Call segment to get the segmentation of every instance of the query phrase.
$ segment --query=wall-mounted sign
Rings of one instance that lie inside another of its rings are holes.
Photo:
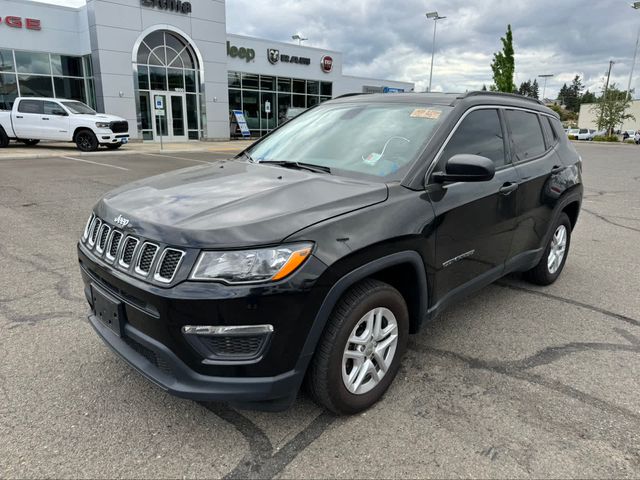
[[[4,16],[4,24],[10,27],[17,28],[24,28],[32,30],[41,30],[41,23],[39,19],[27,18],[23,19],[17,16]],[[0,16],[0,22],[3,20]]]
[[[249,62],[255,59],[255,50],[250,48],[232,46],[228,40],[227,43],[227,55],[233,58],[237,58],[244,59]]]
[[[327,73],[331,72],[333,64],[333,60],[331,56],[327,55],[326,55],[321,58],[321,68],[323,72]]]
[[[141,5],[146,7],[150,7],[179,13],[188,14],[192,12],[192,8],[191,3],[187,1],[175,0],[141,0]]]
[[[279,61],[283,63],[290,63],[304,65],[311,65],[311,59],[306,57],[292,56],[279,53],[281,52],[277,49],[267,49],[267,57],[270,63],[275,65]]]
[[[404,91],[404,89],[403,88],[391,87],[385,87],[387,86],[383,87],[383,93],[403,93]]]

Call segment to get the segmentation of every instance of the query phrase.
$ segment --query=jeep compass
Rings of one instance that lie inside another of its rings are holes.
[[[343,96],[314,107],[260,139],[235,158],[143,179],[110,192],[95,205],[78,244],[79,264],[90,309],[89,322],[106,344],[145,377],[173,395],[201,401],[222,401],[244,408],[283,409],[290,405],[303,384],[317,403],[338,414],[361,412],[379,400],[394,379],[406,349],[408,337],[452,303],[511,272],[523,272],[530,281],[540,285],[553,284],[563,269],[582,201],[581,158],[567,140],[557,115],[537,101],[509,94],[474,92],[465,94],[400,94]]]

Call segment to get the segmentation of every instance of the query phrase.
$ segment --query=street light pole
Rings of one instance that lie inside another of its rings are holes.
[[[552,77],[555,75],[553,74],[541,74],[543,75],[538,75],[539,78],[544,78],[543,89],[542,100],[544,103],[545,98],[547,82],[547,79]]]
[[[628,83],[627,94],[625,98],[628,99],[630,95],[633,76],[637,55],[640,42],[640,27],[638,31],[634,52],[633,59],[631,66],[630,74]],[[637,10],[640,9],[640,1],[637,1],[630,5],[632,8]]]
[[[602,101],[603,104],[602,107],[600,114],[599,124],[598,128],[600,128],[600,124],[602,123],[604,114],[604,110],[607,99],[608,88],[611,74],[612,67],[616,63],[612,60],[609,61],[609,66],[603,94]],[[610,132],[607,133],[610,134]]]
[[[437,21],[446,18],[446,16],[439,16],[438,11],[433,11],[435,12],[430,12],[426,13],[426,18],[434,20],[434,25],[432,47],[432,53],[430,71],[429,81],[428,92],[431,92],[432,86],[432,78],[434,61],[436,37]]]
[[[302,45],[302,41],[305,41],[309,39],[305,37],[304,36],[302,33],[299,32],[295,34],[290,37],[295,40],[298,40],[298,45],[300,46]]]

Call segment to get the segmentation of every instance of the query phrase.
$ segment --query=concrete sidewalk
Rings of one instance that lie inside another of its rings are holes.
[[[29,147],[21,143],[11,142],[7,148],[0,148],[0,159],[35,158],[70,156],[92,156],[140,153],[201,152],[224,153],[235,154],[250,145],[254,141],[240,140],[232,140],[217,142],[198,142],[164,143],[161,150],[159,143],[151,142],[136,142],[127,144],[116,150],[109,150],[105,148],[100,148],[95,152],[80,152],[73,143],[55,142],[42,142],[37,145]]]

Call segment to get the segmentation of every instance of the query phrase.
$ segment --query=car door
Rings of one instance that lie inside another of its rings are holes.
[[[44,113],[44,100],[20,99],[18,107],[13,118],[13,128],[17,138],[26,139],[41,139],[43,134],[42,127],[42,117]]]
[[[500,110],[496,108],[476,107],[466,113],[449,138],[438,157],[435,171],[443,171],[447,160],[454,155],[463,153],[483,156],[493,160],[496,170],[494,179],[482,182],[460,182],[436,186],[430,183],[428,190],[436,216],[436,273],[432,292],[434,303],[450,298],[456,293],[479,287],[496,279],[502,274],[512,241],[516,215],[516,191],[518,187],[518,175],[510,161],[510,156],[506,139],[506,131]]]
[[[54,140],[68,140],[70,137],[69,133],[70,123],[69,116],[65,109],[58,103],[53,101],[44,101],[44,113],[42,117],[43,127],[47,133],[46,138]]]
[[[556,152],[558,143],[557,135],[549,123],[548,117],[531,111],[512,109],[505,109],[505,116],[511,144],[512,160],[519,177],[519,187],[517,191],[518,217],[513,243],[509,257],[510,261],[517,262],[521,255],[531,254],[541,247],[543,239],[548,230],[554,206],[552,185],[548,183],[552,175],[561,175],[565,168]],[[545,129],[549,128],[551,137],[545,139],[542,122],[547,122]]]

